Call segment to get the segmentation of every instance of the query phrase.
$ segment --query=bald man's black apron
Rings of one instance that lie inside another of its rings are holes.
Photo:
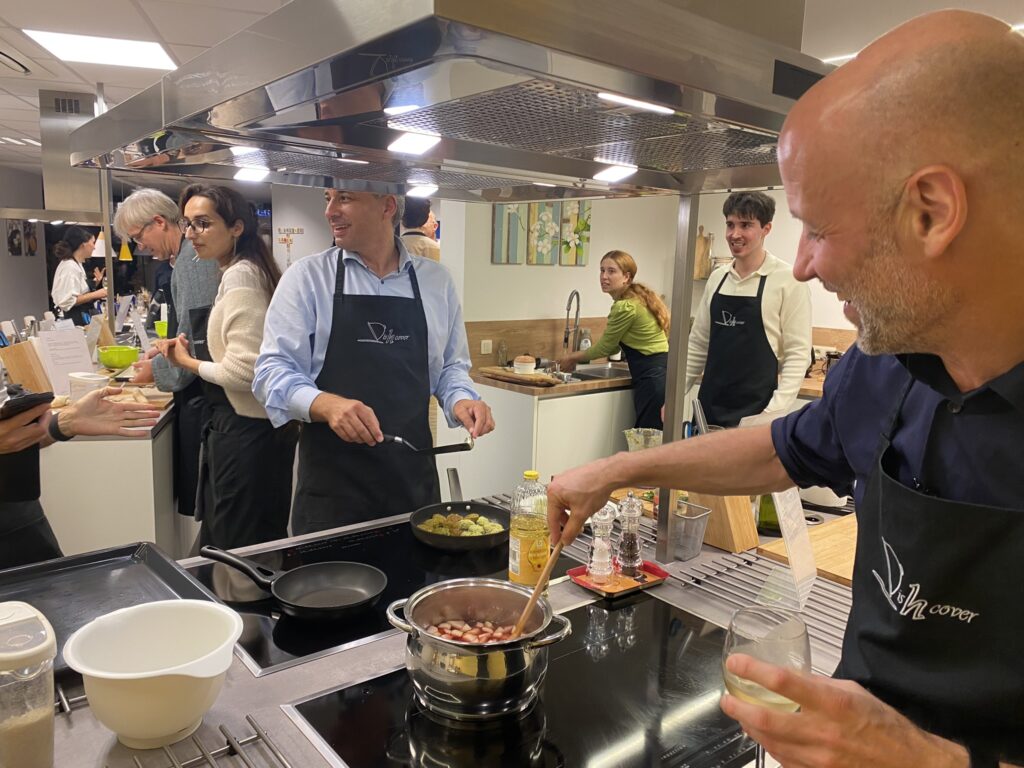
[[[426,318],[414,269],[408,267],[414,298],[344,294],[345,264],[339,249],[331,332],[324,364],[315,384],[321,391],[360,401],[373,409],[384,433],[399,435],[419,447],[432,445],[428,414],[430,390]],[[298,486],[292,517],[293,534],[301,534],[412,511],[440,500],[434,457],[415,454],[407,448],[390,442],[371,447],[344,441],[325,423],[304,424],[299,443],[299,469]]]
[[[778,386],[778,360],[766,336],[762,312],[762,299],[767,276],[761,276],[755,297],[723,295],[720,289],[728,277],[727,273],[716,288],[710,303],[710,330],[708,351],[699,396],[708,424],[726,427],[736,426],[742,417],[763,413]]]
[[[858,523],[857,557],[853,579],[853,605],[844,640],[842,660],[835,676],[857,681],[926,730],[967,745],[981,755],[1002,758],[1018,765],[1024,758],[1024,589],[1019,574],[1024,548],[1024,511],[942,499],[902,485],[897,479],[891,444],[912,379],[900,396],[879,443],[876,465],[857,511]]]

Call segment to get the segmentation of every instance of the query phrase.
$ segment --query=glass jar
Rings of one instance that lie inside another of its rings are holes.
[[[0,602],[0,766],[17,766],[21,768],[52,768],[54,756],[54,706],[53,661],[56,654],[56,641],[52,627],[43,615],[33,607],[23,602]]]
[[[523,472],[523,481],[514,490],[509,535],[509,579],[514,583],[530,586],[536,586],[550,553],[550,546],[547,519],[547,487],[539,481],[539,473],[533,469]]]

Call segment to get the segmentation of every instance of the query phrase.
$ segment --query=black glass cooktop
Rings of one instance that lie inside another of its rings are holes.
[[[718,703],[722,688],[721,656],[725,631],[661,601],[640,595],[622,601],[589,605],[566,613],[574,628],[571,637],[551,647],[548,674],[539,700],[525,716],[506,718],[489,723],[459,723],[425,712],[414,699],[411,683],[405,669],[298,704],[297,710],[349,768],[396,768],[400,766],[527,766],[531,768],[737,768],[751,761],[754,744],[744,737],[738,725],[721,713]]]
[[[359,613],[334,622],[305,621],[282,615],[275,600],[240,571],[220,563],[206,564],[189,569],[194,576],[242,617],[244,626],[239,643],[263,674],[285,668],[302,659],[361,641],[392,629],[385,616],[385,608],[395,600],[408,597],[426,585],[447,579],[473,576],[507,578],[508,544],[485,551],[450,553],[432,548],[415,539],[408,524],[404,522],[320,540],[252,556],[248,558],[274,570],[288,570],[309,563],[340,560],[367,563],[380,568],[388,576],[388,585],[376,604]],[[554,579],[579,563],[562,554],[552,574]]]

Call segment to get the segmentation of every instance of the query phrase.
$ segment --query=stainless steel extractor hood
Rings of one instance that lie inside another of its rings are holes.
[[[164,77],[160,82],[78,129],[71,137],[72,161],[76,165],[226,179],[245,169],[269,182],[401,193],[416,185],[437,185],[439,197],[485,202],[580,196],[589,197],[698,192],[778,185],[775,151],[777,133],[793,100],[830,69],[818,60],[682,10],[673,0],[503,0],[296,0]],[[437,144],[417,156],[388,149],[406,132],[437,137]],[[592,178],[609,165],[637,166],[636,172],[617,183]],[[648,107],[607,100],[607,94],[646,102]]]

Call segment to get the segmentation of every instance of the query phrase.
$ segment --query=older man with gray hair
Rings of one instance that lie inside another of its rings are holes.
[[[132,193],[118,207],[113,222],[116,233],[151,251],[156,260],[169,260],[172,266],[170,309],[168,320],[168,338],[184,333],[193,349],[197,341],[204,344],[206,321],[218,290],[220,275],[216,262],[199,260],[191,243],[185,239],[179,227],[180,207],[160,190],[142,188]],[[170,364],[153,349],[143,361],[136,364],[135,383],[155,382],[160,390],[174,392],[176,411],[175,485],[179,513],[191,517],[194,513],[199,461],[200,432],[207,418],[207,406],[200,380],[192,373]]]

